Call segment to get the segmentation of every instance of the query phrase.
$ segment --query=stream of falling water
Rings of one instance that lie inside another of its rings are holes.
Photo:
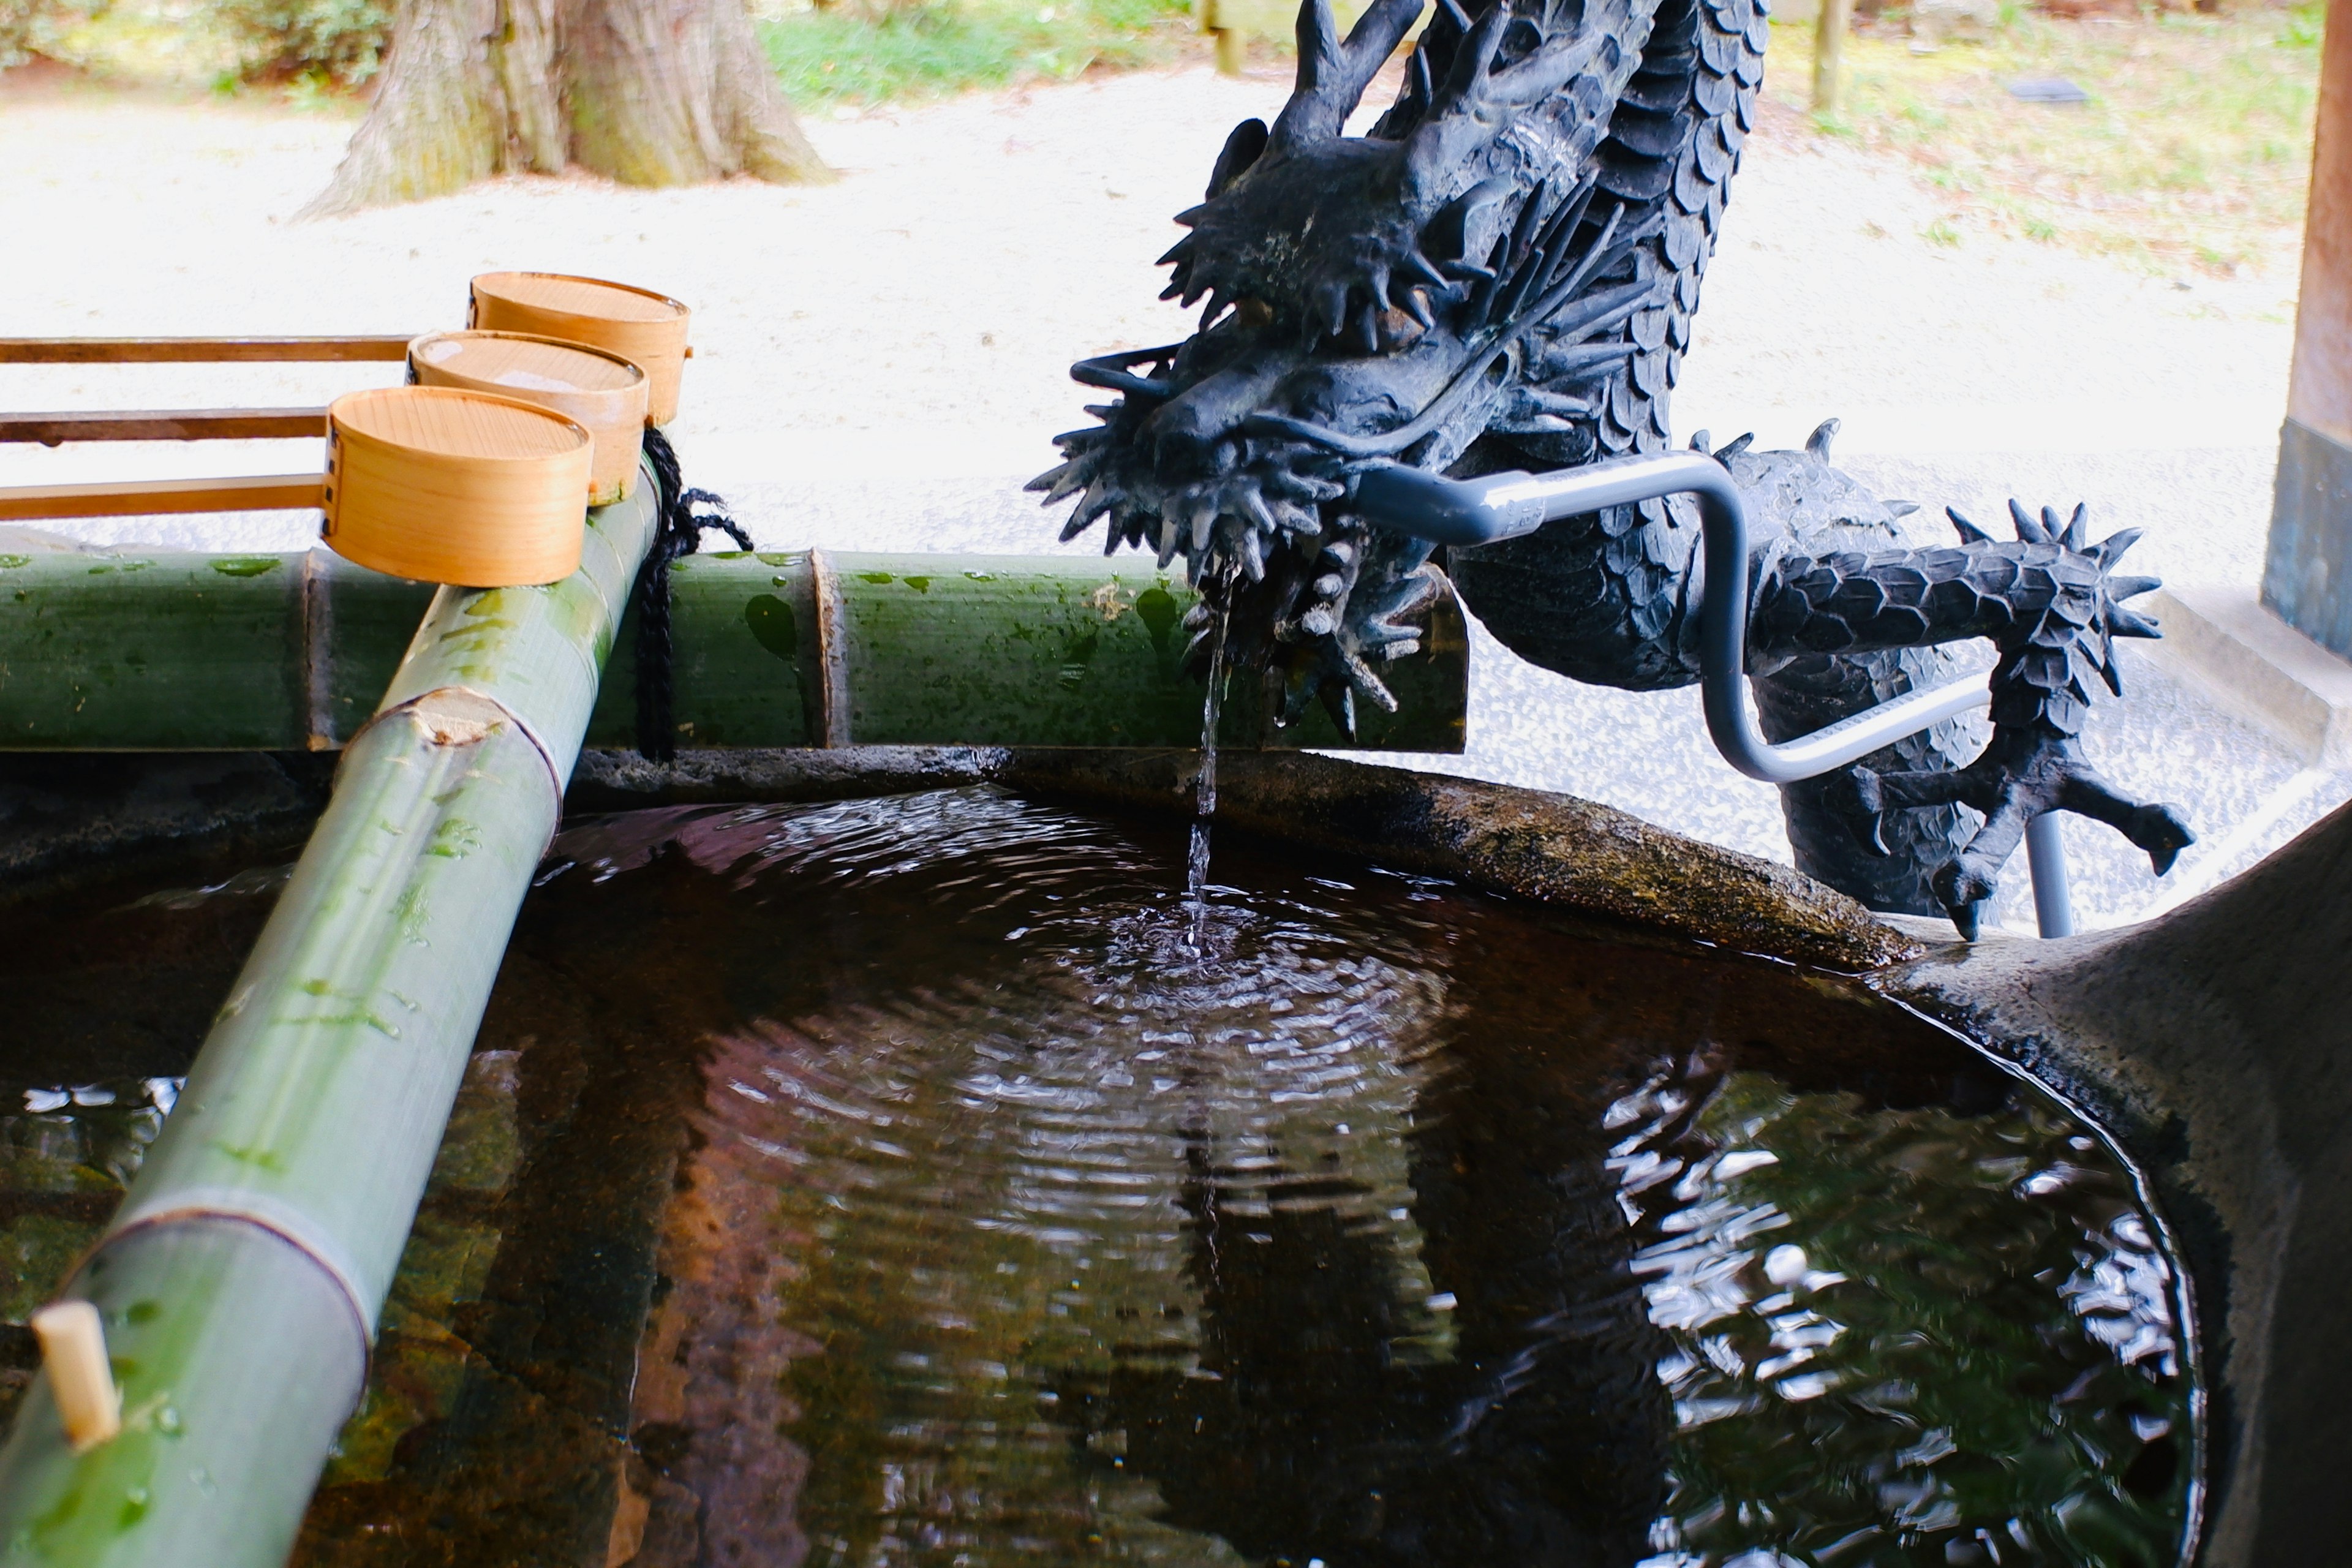
[[[1207,689],[1204,696],[1201,760],[1196,784],[1194,817],[1190,830],[1185,904],[1190,918],[1187,945],[1196,957],[1203,952],[1209,910],[1207,887],[1216,797],[1217,745],[1223,697],[1227,674],[1226,653],[1231,596],[1227,592],[1227,608],[1219,615],[1213,638]]]

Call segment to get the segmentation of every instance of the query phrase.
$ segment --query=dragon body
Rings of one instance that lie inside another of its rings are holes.
[[[1360,701],[1393,706],[1380,666],[1417,646],[1419,614],[1451,581],[1500,641],[1542,668],[1632,690],[1679,687],[1698,679],[1698,518],[1679,498],[1564,519],[1521,538],[1435,555],[1433,546],[1370,524],[1351,504],[1358,474],[1393,462],[1457,476],[1565,468],[1667,446],[1670,402],[1743,142],[1755,122],[1768,26],[1759,0],[1440,0],[1409,57],[1400,96],[1364,136],[1342,127],[1427,0],[1376,0],[1343,39],[1326,0],[1307,0],[1300,15],[1297,87],[1274,122],[1244,121],[1215,161],[1204,203],[1181,215],[1166,296],[1203,308],[1199,329],[1181,343],[1080,362],[1073,375],[1110,394],[1091,426],[1058,437],[1064,462],[1032,484],[1053,502],[1076,498],[1065,539],[1101,523],[1108,552],[1132,545],[1184,563],[1201,591],[1192,655],[1260,673],[1286,722],[1319,700],[1349,731]],[[2092,545],[2082,523],[2016,510],[2018,538],[1996,542],[1963,521],[1951,546],[1906,548],[1895,527],[1908,503],[1883,501],[1828,461],[1832,423],[1799,453],[1717,449],[1746,499],[1753,531],[1748,671],[1767,736],[1784,740],[1946,675],[1945,644],[1982,637],[1997,647],[1990,741],[1948,723],[1826,776],[1783,788],[1798,865],[1880,910],[1950,912],[1966,931],[2032,816],[2070,808],[2114,824],[2165,870],[2191,835],[2172,809],[2125,801],[2088,767],[2077,741],[2095,682],[2120,689],[2111,639],[2155,632],[2122,603],[2157,583],[2113,574],[2130,532]]]

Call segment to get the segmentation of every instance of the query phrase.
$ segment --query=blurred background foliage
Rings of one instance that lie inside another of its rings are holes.
[[[393,26],[394,0],[0,0],[0,70],[27,66],[83,76],[103,84],[199,84],[227,93],[256,85],[283,89],[297,104],[353,95],[364,88],[379,70]]]
[[[964,89],[1075,78],[1092,68],[1129,68],[1171,63],[1202,47],[1192,26],[1190,0],[918,0],[910,5],[835,0],[831,4],[763,16],[759,29],[788,97],[798,105],[863,104],[937,97]]]
[[[1937,194],[1946,212],[1923,237],[1937,245],[1962,245],[1972,232],[2011,234],[2125,259],[2156,269],[2223,272],[2294,255],[2308,184],[2324,5],[2315,0],[2286,6],[2235,0],[2216,9],[2129,7],[2070,17],[2053,14],[2081,0],[2049,0],[2050,10],[2007,2],[1999,26],[1979,38],[1920,51],[1908,5],[1862,20],[1846,48],[1848,81],[1839,116],[1816,122],[1824,133],[1899,160]],[[1806,62],[1813,50],[1811,24],[1776,25],[1766,93],[1795,112],[1810,111]],[[2011,84],[2055,79],[2081,89],[2084,101],[2059,104],[2021,102]]]
[[[238,81],[285,82],[306,79],[348,90],[366,83],[379,69],[394,20],[393,0],[210,0],[205,9],[233,56],[223,70]]]
[[[962,90],[1072,79],[1093,68],[1124,69],[1173,63],[1207,47],[1192,26],[1190,0],[832,0],[818,5],[801,0],[754,1],[755,23],[787,94],[797,103],[863,105],[933,98]],[[112,84],[203,85],[223,93],[270,89],[299,108],[356,108],[388,49],[397,0],[0,0],[0,71],[30,65]]]

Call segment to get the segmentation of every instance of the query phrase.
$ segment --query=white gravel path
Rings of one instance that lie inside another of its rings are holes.
[[[458,322],[470,274],[534,267],[614,277],[665,289],[695,307],[697,350],[675,436],[693,480],[725,491],[764,546],[1049,550],[1055,524],[1017,490],[1087,400],[1065,377],[1078,355],[1172,340],[1186,331],[1152,268],[1234,121],[1278,109],[1286,81],[1191,69],[1096,79],[810,124],[840,184],[800,190],[749,184],[646,193],[576,180],[502,180],[446,199],[310,224],[289,220],[334,167],[349,121],[80,96],[0,99],[0,292],[10,333],[415,331]],[[2134,561],[2179,583],[2256,582],[2290,348],[2292,273],[2180,282],[1962,226],[1957,247],[1925,237],[1944,209],[1900,169],[1816,137],[1777,110],[1750,144],[1677,405],[1678,426],[1794,445],[1825,414],[1845,420],[1839,453],[1885,489],[1927,502],[1924,530],[1947,500],[1997,517],[2004,496],[2092,504],[2105,523],[2151,526]],[[1471,754],[1446,766],[1605,798],[1716,840],[1785,858],[1774,796],[1711,759],[1689,693],[1641,698],[1576,688],[1480,644]],[[392,375],[377,367],[5,368],[5,406],[47,408],[310,402]],[[316,443],[0,450],[0,482],[314,468]],[[215,548],[300,548],[314,524],[283,514],[58,525],[79,538]],[[2122,919],[2156,895],[2144,871],[2070,826],[2090,858],[2093,915]],[[2213,784],[2257,799],[2294,766],[2226,727],[2195,753],[2242,758],[2248,779]],[[2116,729],[2113,765],[2129,777],[2147,733]]]

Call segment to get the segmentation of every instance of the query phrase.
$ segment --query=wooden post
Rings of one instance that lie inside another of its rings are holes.
[[[2336,653],[2352,658],[2352,0],[2331,0],[2326,25],[2295,344],[2263,587],[2263,600],[2293,626]]]
[[[1811,92],[1811,108],[1817,119],[1833,118],[1838,111],[1842,70],[1843,46],[1852,20],[1853,0],[1821,0],[1817,16]]]
[[[1244,29],[1237,24],[1242,18],[1223,14],[1224,8],[1220,0],[1193,0],[1193,9],[1199,29],[1213,38],[1216,68],[1220,74],[1237,77],[1244,73],[1246,57],[1246,38]]]

